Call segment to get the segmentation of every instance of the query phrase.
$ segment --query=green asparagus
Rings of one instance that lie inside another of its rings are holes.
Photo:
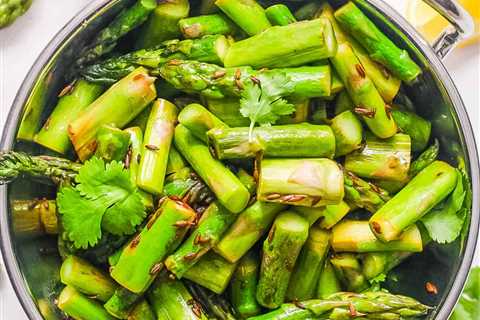
[[[98,130],[96,138],[97,144],[95,152],[95,156],[102,159],[106,162],[117,161],[124,161],[128,151],[130,143],[130,134],[117,128],[107,125],[103,125]]]
[[[320,299],[325,299],[329,297],[329,296],[333,294],[341,291],[341,285],[335,273],[335,271],[329,260],[330,259],[326,259],[325,263],[318,279],[317,287],[316,292],[316,297]]]
[[[353,112],[349,111],[345,111],[335,116],[331,121],[331,128],[335,136],[335,156],[337,157],[346,155],[356,150],[361,148],[361,144],[363,139],[363,129],[360,121]]]
[[[222,11],[248,34],[251,36],[262,32],[270,27],[271,25],[266,16],[265,11],[255,0],[244,0],[240,1],[234,0],[216,0],[215,5]]]
[[[108,320],[114,320],[115,318],[109,314],[107,312],[99,303],[94,300],[88,298],[77,291],[73,288],[67,285],[62,291],[58,298],[58,307],[68,315],[74,319],[79,320],[85,319]]]
[[[357,256],[351,253],[338,253],[330,258],[330,262],[335,272],[337,278],[348,291],[353,292],[361,292],[368,288],[369,284],[362,272],[362,269],[360,261]]]
[[[4,28],[12,23],[19,17],[25,13],[29,8],[33,0],[5,0],[7,1],[2,1],[1,5],[0,14],[0,28]]]
[[[156,317],[152,309],[152,308],[146,300],[142,300],[135,306],[128,316],[127,320],[154,320],[157,318]]]
[[[179,27],[182,33],[185,38],[197,38],[202,37],[208,35],[235,35],[239,33],[237,26],[228,18],[221,14],[213,14],[209,15],[205,15],[193,17],[184,18],[179,21]]]
[[[104,308],[106,309],[108,313],[112,315],[116,318],[123,319],[128,319],[130,313],[141,298],[140,294],[133,293],[124,288],[118,288],[115,292],[111,298],[104,304]]]
[[[293,23],[297,21],[296,19],[290,10],[286,5],[282,4],[277,4],[269,7],[265,9],[265,13],[268,19],[272,25],[284,26]]]
[[[227,125],[204,107],[199,104],[190,104],[183,108],[178,117],[178,121],[188,129],[199,139],[206,143],[207,141],[207,133],[210,129],[217,128],[227,127]]]
[[[11,213],[13,229],[16,236],[25,237],[36,237],[44,235],[53,235],[58,234],[58,220],[56,208],[56,202],[53,200],[13,200],[11,204]]]
[[[418,152],[422,151],[426,148],[428,143],[430,139],[431,127],[431,123],[419,116],[412,112],[400,110],[392,110],[392,116],[401,132],[409,135],[411,139],[411,148],[413,152]]]

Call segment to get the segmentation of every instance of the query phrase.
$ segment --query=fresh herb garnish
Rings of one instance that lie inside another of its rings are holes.
[[[93,157],[82,166],[75,178],[76,186],[72,187],[62,187],[57,196],[57,203],[66,235],[74,244],[78,248],[85,248],[95,245],[101,237],[103,230],[116,235],[127,235],[135,232],[135,227],[142,222],[146,214],[139,191],[130,179],[128,171],[124,169],[123,163],[115,161],[106,164],[101,158]]]

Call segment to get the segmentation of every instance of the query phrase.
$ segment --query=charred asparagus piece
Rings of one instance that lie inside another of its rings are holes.
[[[13,200],[11,204],[11,210],[13,229],[17,236],[34,237],[44,235],[53,235],[58,234],[58,219],[56,209],[56,204],[55,200],[47,200]]]

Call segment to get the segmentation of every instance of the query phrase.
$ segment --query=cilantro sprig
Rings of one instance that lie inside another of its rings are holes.
[[[291,89],[290,79],[283,73],[276,73],[274,76],[268,76],[260,75],[251,81],[247,81],[241,94],[240,107],[240,111],[243,116],[250,119],[250,123],[249,138],[252,139],[252,135],[255,124],[262,126],[269,126],[275,123],[281,116],[292,114],[295,110],[294,106],[282,97],[282,93],[289,92]]]
[[[57,203],[65,234],[77,248],[85,248],[95,245],[102,236],[102,230],[117,235],[127,235],[135,232],[135,227],[141,223],[146,215],[145,207],[142,201],[138,189],[130,179],[128,171],[124,169],[122,162],[114,161],[106,164],[102,159],[94,157],[83,165],[75,179],[76,185],[61,188],[57,196]]]

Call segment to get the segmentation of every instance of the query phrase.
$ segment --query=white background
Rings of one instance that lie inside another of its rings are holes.
[[[30,10],[13,25],[6,29],[0,31],[0,129],[3,127],[9,108],[22,81],[35,59],[53,36],[83,7],[90,1],[86,0],[35,0]],[[456,50],[445,62],[445,63],[461,94],[468,109],[473,126],[476,130],[477,144],[480,137],[479,125],[480,91],[480,49],[478,45]],[[0,258],[0,320],[27,320],[13,292],[3,269]],[[388,0],[398,9],[402,9],[405,1],[393,0]],[[477,251],[476,264],[480,264],[479,256]]]

